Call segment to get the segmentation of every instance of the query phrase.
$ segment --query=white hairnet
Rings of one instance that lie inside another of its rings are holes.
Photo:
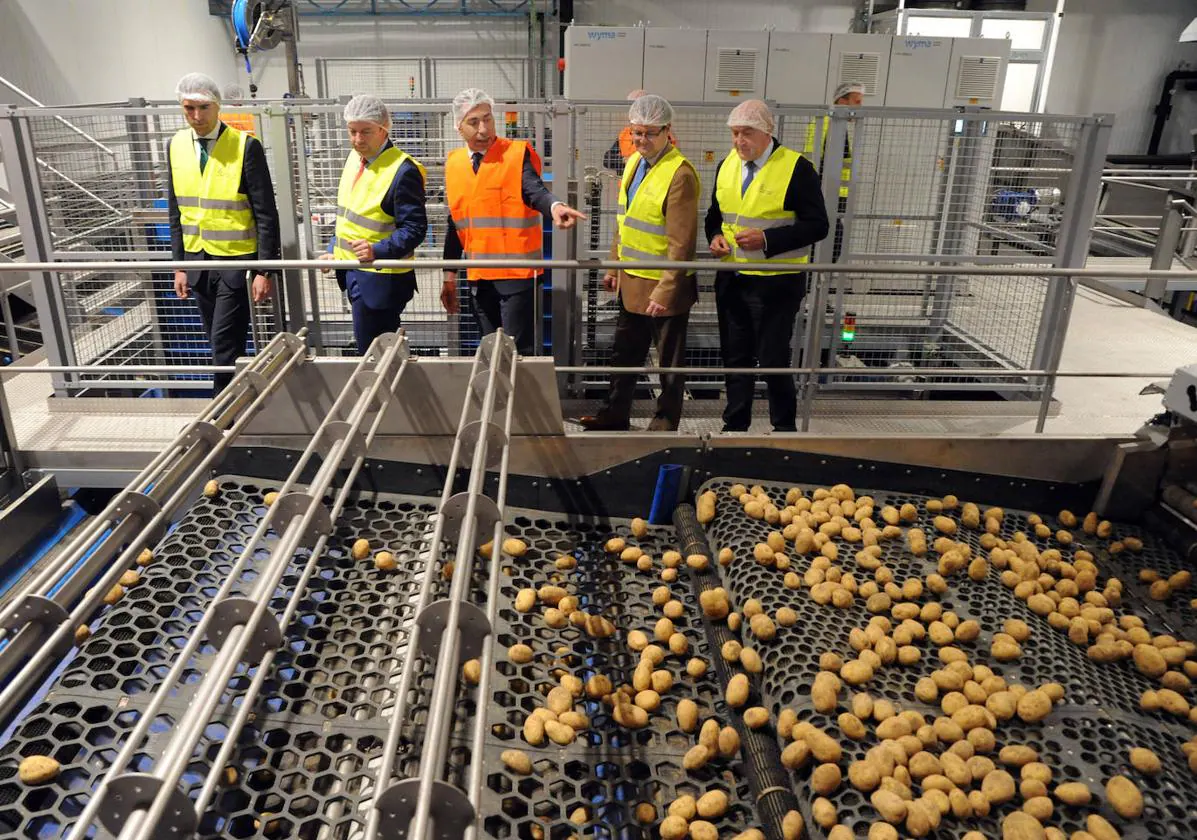
[[[630,102],[635,100],[645,95],[648,92],[642,89],[637,89],[629,92],[626,97],[626,100]]]
[[[454,97],[452,105],[455,126],[460,126],[468,113],[475,108],[481,105],[489,105],[493,109],[495,103],[492,97],[484,90],[477,88],[465,88]]]
[[[864,84],[852,82],[847,82],[839,85],[836,89],[833,98],[833,102],[845,97],[852,93],[858,93],[863,96],[865,92]]]
[[[629,109],[628,119],[631,125],[660,126],[672,123],[673,117],[673,107],[664,97],[652,94],[646,94],[633,101]]]
[[[235,101],[245,99],[244,91],[241,86],[235,83],[230,83],[223,88],[222,96],[223,100],[231,100]]]
[[[774,119],[768,106],[764,101],[757,99],[751,99],[738,104],[729,115],[727,122],[728,127],[745,127],[757,129],[771,135],[774,130]]]
[[[189,73],[179,80],[176,87],[176,97],[181,104],[184,99],[212,102],[219,104],[221,100],[221,92],[216,82],[210,77],[201,73]]]
[[[346,123],[358,121],[373,122],[389,130],[391,123],[389,111],[382,99],[374,95],[360,94],[351,98],[344,108],[343,117]]]

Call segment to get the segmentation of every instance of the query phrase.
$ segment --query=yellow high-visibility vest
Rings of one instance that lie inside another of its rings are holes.
[[[650,166],[628,206],[627,193],[642,157],[637,151],[628,160],[621,180],[617,220],[619,232],[619,259],[624,260],[642,260],[665,259],[668,253],[668,241],[665,224],[664,203],[675,174],[683,165],[693,169],[693,165],[672,145],[654,165]],[[654,269],[628,270],[630,275],[658,281],[664,272]]]
[[[247,194],[240,193],[247,135],[226,125],[208,151],[208,160],[202,175],[194,145],[192,129],[186,128],[176,133],[171,141],[169,154],[172,182],[180,214],[184,249],[191,253],[204,252],[214,256],[231,257],[248,255],[257,251],[257,237],[255,221]]]
[[[815,151],[815,123],[813,122],[808,126],[803,154],[812,161],[819,160],[821,169],[831,122],[830,116],[823,116],[822,121],[822,154]],[[846,143],[840,176],[839,197],[843,199],[848,198],[852,166],[852,156],[850,143]]]
[[[732,251],[721,259],[725,262],[738,263],[765,261],[763,255],[759,257],[748,255],[735,244],[735,233],[745,229],[765,230],[795,224],[797,214],[784,208],[785,197],[795,168],[802,156],[783,146],[777,146],[742,195],[742,161],[734,148],[720,166],[716,184],[716,197],[722,217],[722,232]],[[809,263],[809,257],[805,248],[774,255],[766,261],[788,264]],[[745,271],[744,274],[763,275],[791,273],[794,269],[780,269],[776,271]]]
[[[395,218],[382,209],[381,204],[392,184],[399,168],[409,159],[419,170],[422,178],[426,180],[425,167],[406,153],[392,146],[380,153],[359,175],[361,156],[351,150],[343,168],[339,183],[337,201],[337,218],[333,248],[334,257],[339,260],[354,260],[359,259],[348,243],[357,239],[375,243],[387,239],[395,229]],[[400,274],[410,270],[398,268],[363,268],[374,273]],[[403,258],[414,259],[414,253]]]

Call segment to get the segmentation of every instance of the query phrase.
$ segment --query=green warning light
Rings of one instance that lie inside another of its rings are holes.
[[[856,314],[848,312],[844,314],[841,329],[841,340],[844,342],[853,342],[856,336]]]

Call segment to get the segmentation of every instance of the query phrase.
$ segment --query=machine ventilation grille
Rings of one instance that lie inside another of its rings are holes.
[[[878,89],[881,57],[879,53],[840,53],[838,84],[857,83],[863,85],[865,89],[865,95],[875,95]]]
[[[993,56],[962,56],[956,81],[956,99],[972,99],[986,101],[991,101],[995,98],[999,77],[1001,61]]]
[[[719,48],[718,59],[716,90],[722,92],[755,91],[758,50],[750,49]]]

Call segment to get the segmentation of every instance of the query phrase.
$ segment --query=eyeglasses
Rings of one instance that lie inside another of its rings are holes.
[[[634,128],[630,133],[633,140],[653,140],[660,136],[664,131],[664,129],[659,129],[655,131],[635,130]]]

